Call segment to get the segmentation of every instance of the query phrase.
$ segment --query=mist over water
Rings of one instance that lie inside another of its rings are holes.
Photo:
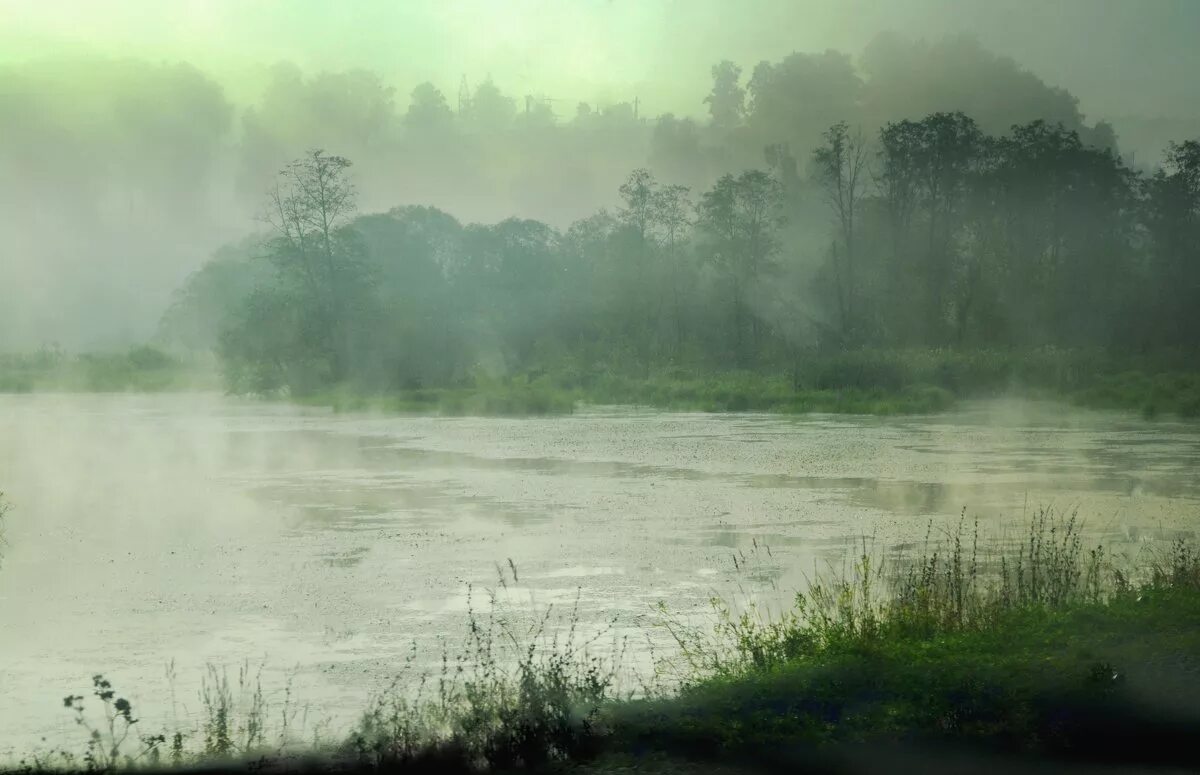
[[[1096,755],[1088,736],[1138,715],[1181,712],[1200,725],[1199,677],[1200,476],[1200,3],[1189,0],[408,0],[204,2],[0,0],[0,769],[21,762],[95,765],[289,763],[290,752],[382,765],[429,753],[500,771],[648,753],[674,758],[692,737],[724,757],[846,742],[974,741],[1031,755]]]
[[[702,612],[714,591],[778,607],[816,571],[841,564],[864,535],[883,551],[923,541],[928,526],[979,516],[985,537],[1021,532],[1028,511],[1041,504],[1080,512],[1088,538],[1135,555],[1146,539],[1191,534],[1200,502],[1200,428],[1193,423],[1143,420],[1013,401],[972,404],[944,416],[899,418],[678,414],[601,408],[555,419],[420,418],[341,414],[204,395],[35,395],[0,397],[0,465],[13,506],[0,600],[4,747],[23,753],[40,742],[69,743],[76,729],[60,700],[102,671],[154,722],[200,711],[197,688],[205,664],[265,664],[264,684],[277,696],[291,674],[297,695],[336,727],[354,718],[371,692],[384,689],[416,642],[419,667],[432,669],[464,633],[470,584],[479,610],[491,588],[517,613],[571,608],[578,594],[581,626],[596,630],[613,620],[616,637],[630,635],[628,664],[646,666],[646,633],[658,600],[681,612]],[[497,571],[512,559],[520,579],[501,589]],[[169,659],[176,663],[174,712],[164,671]]]

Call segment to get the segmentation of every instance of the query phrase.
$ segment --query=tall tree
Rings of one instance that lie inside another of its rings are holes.
[[[629,334],[645,371],[649,370],[654,329],[654,308],[655,296],[653,278],[655,268],[652,264],[657,247],[654,231],[655,223],[655,211],[658,183],[648,170],[640,168],[633,171],[619,189],[622,205],[617,215],[627,229],[632,243],[628,252],[632,264],[626,277],[626,293],[630,303],[629,318]]]
[[[425,82],[416,86],[412,91],[410,105],[404,117],[404,125],[409,131],[427,135],[445,131],[451,127],[453,122],[453,114],[443,93],[431,83]]]
[[[746,90],[740,85],[742,69],[730,60],[723,60],[711,68],[713,83],[710,93],[703,101],[708,107],[713,127],[727,133],[741,124],[744,118]]]
[[[779,249],[778,230],[782,222],[781,212],[782,190],[779,182],[763,171],[751,169],[735,177],[730,174],[723,175],[711,189],[702,195],[698,208],[698,224],[708,237],[707,251],[710,260],[724,279],[730,304],[734,359],[739,366],[745,366],[757,359],[761,335],[761,322],[749,312],[748,301],[759,280],[775,269],[774,258]],[[744,338],[748,328],[750,337],[748,345]]]
[[[684,286],[687,274],[683,265],[683,245],[692,222],[692,206],[689,189],[681,185],[666,185],[655,192],[653,199],[653,219],[661,231],[668,272],[667,281],[670,288],[672,327],[674,335],[674,349],[677,356],[682,351],[685,334],[684,325],[683,298],[688,289]]]
[[[1154,280],[1152,284],[1162,305],[1156,312],[1155,336],[1178,345],[1193,344],[1200,340],[1200,266],[1200,140],[1189,140],[1182,143],[1172,144],[1166,153],[1163,167],[1146,183],[1149,216],[1147,222],[1152,243]]]
[[[835,221],[837,236],[832,246],[832,257],[842,338],[845,343],[850,343],[856,338],[858,290],[856,267],[856,236],[868,179],[868,152],[866,140],[860,129],[852,134],[846,122],[838,122],[823,133],[824,143],[813,152],[814,177],[821,188]]]
[[[327,334],[322,337],[331,379],[336,381],[344,377],[348,347],[350,295],[361,288],[363,267],[360,243],[350,224],[356,212],[355,189],[347,174],[352,162],[344,157],[326,154],[319,148],[285,167],[268,194],[268,206],[263,218],[273,231],[269,255],[285,279],[298,284],[305,291],[304,298],[326,327]]]
[[[985,139],[973,120],[961,113],[936,113],[916,122],[908,120],[889,124],[881,131],[881,186],[887,200],[886,208],[892,217],[894,243],[898,252],[893,274],[893,293],[901,297],[915,291],[924,297],[924,310],[918,335],[923,341],[939,344],[945,343],[951,277],[957,255],[955,242],[970,188],[984,155]],[[918,238],[912,228],[920,226],[924,232],[923,238]],[[918,274],[921,282],[914,288],[910,281]]]

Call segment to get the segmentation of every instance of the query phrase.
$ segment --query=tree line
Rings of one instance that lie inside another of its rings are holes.
[[[435,207],[407,206],[374,215],[357,212],[351,161],[314,150],[283,170],[270,191],[263,217],[269,236],[231,250],[192,277],[162,322],[165,335],[218,350],[234,390],[309,392],[348,381],[369,389],[461,384],[480,374],[597,370],[646,376],[669,369],[786,371],[807,354],[870,347],[1084,347],[1131,351],[1194,346],[1200,337],[1200,141],[1173,144],[1155,174],[1132,171],[1112,148],[1087,144],[1076,130],[1037,119],[992,136],[965,114],[938,112],[917,120],[893,121],[872,134],[838,121],[821,133],[807,159],[795,159],[785,145],[766,146],[760,168],[725,174],[699,192],[636,168],[618,189],[619,203],[558,230],[540,221],[512,218],[493,224],[464,224]]]
[[[1083,145],[1117,149],[1114,128],[1083,115],[1074,96],[966,37],[924,42],[883,35],[856,56],[837,51],[797,52],[771,62],[717,62],[708,75],[699,72],[688,115],[675,115],[630,93],[602,102],[585,93],[529,94],[526,86],[472,76],[467,83],[392,83],[370,70],[306,72],[285,62],[268,70],[259,93],[239,102],[214,76],[185,63],[156,63],[127,59],[46,59],[0,66],[0,227],[9,236],[10,262],[0,262],[0,347],[29,346],[59,340],[70,346],[105,347],[143,339],[180,278],[220,244],[245,233],[247,217],[279,170],[311,147],[326,148],[353,159],[359,204],[367,212],[383,211],[398,203],[434,205],[468,221],[495,221],[511,215],[542,220],[561,230],[604,205],[616,207],[618,189],[629,169],[645,168],[661,180],[688,187],[696,199],[724,174],[764,167],[763,147],[799,160],[801,178],[823,130],[842,119],[874,139],[882,125],[902,117],[961,110],[988,135],[1004,135],[1010,126],[1039,119],[1077,132]],[[1121,139],[1120,151],[1144,166],[1156,162],[1135,137]]]

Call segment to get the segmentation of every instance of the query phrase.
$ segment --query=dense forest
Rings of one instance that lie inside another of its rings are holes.
[[[436,207],[404,206],[379,214],[358,214],[350,160],[315,150],[287,167],[270,190],[263,216],[269,233],[223,254],[190,279],[163,321],[165,337],[197,348],[216,347],[234,390],[311,392],[347,382],[372,390],[465,384],[483,375],[558,372],[652,374],[666,369],[787,371],[806,355],[864,348],[1088,348],[1127,352],[1191,346],[1200,329],[1200,141],[1173,144],[1157,173],[1147,177],[1129,170],[1112,148],[1087,145],[1076,130],[1038,120],[989,136],[970,116],[955,112],[889,122],[873,137],[840,121],[825,129],[807,159],[797,160],[784,145],[764,147],[762,168],[726,174],[699,192],[636,168],[619,188],[620,206],[579,220],[563,231],[527,218],[466,226]],[[816,251],[821,258],[807,272],[803,256]]]
[[[961,110],[991,137],[1039,119],[1078,133],[1083,146],[1117,150],[1126,163],[1150,175],[1161,158],[1162,143],[1117,135],[1112,125],[1083,116],[1075,96],[968,38],[915,41],[884,34],[856,55],[837,51],[797,52],[774,61],[716,64],[706,89],[700,72],[689,115],[671,115],[634,93],[601,99],[585,94],[528,95],[519,83],[498,83],[478,72],[447,83],[392,83],[368,70],[306,72],[283,62],[265,74],[261,88],[241,88],[238,102],[216,77],[189,64],[86,57],[32,60],[0,67],[0,221],[13,261],[0,262],[0,347],[26,349],[56,342],[73,349],[124,346],[148,338],[172,291],[220,245],[238,240],[253,228],[264,194],[281,168],[314,147],[354,160],[353,177],[361,212],[384,212],[400,204],[438,207],[465,222],[495,223],[511,216],[544,221],[560,231],[600,209],[619,207],[618,189],[632,169],[645,168],[664,184],[685,185],[696,199],[722,176],[765,167],[764,148],[779,148],[796,160],[798,177],[809,178],[808,162],[824,131],[841,120],[873,141],[886,123]],[[794,237],[806,240],[785,261],[813,270],[824,237],[798,233],[804,223],[824,226],[813,207],[806,222],[792,206],[788,213]]]
[[[708,96],[696,95],[703,117],[650,116],[638,99],[596,105],[505,93],[492,79],[461,83],[454,97],[430,82],[413,87],[403,110],[396,90],[370,71],[306,73],[279,64],[255,105],[235,106],[216,82],[191,66],[84,60],[34,62],[4,70],[0,115],[6,140],[0,152],[0,216],[21,259],[0,267],[0,288],[26,288],[0,303],[0,333],[11,343],[51,344],[71,316],[108,298],[114,314],[102,316],[114,342],[135,342],[142,310],[165,307],[169,288],[178,287],[157,331],[160,343],[181,352],[218,354],[232,390],[316,393],[338,384],[364,391],[472,384],[496,376],[752,372],[786,376],[810,356],[851,351],[1085,349],[1121,353],[1186,350],[1200,335],[1200,143],[1181,137],[1156,162],[1122,147],[1112,125],[1085,119],[1072,95],[966,37],[923,42],[883,34],[856,57],[840,52],[798,53],[749,68],[724,60],[712,66]],[[180,286],[207,246],[227,244]]]

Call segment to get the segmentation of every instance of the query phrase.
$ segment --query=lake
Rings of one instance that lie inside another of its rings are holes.
[[[879,550],[909,546],[966,512],[987,536],[1011,533],[1040,505],[1078,511],[1090,538],[1131,554],[1149,540],[1200,530],[1200,425],[1013,401],[970,403],[953,413],[923,417],[720,415],[591,408],[568,417],[515,419],[399,417],[344,414],[207,395],[46,395],[0,396],[0,485],[11,504],[0,593],[0,751],[77,744],[83,739],[61,697],[89,693],[91,675],[102,671],[132,702],[149,734],[177,716],[195,719],[204,665],[261,667],[270,701],[278,705],[286,683],[307,707],[309,728],[342,729],[413,653],[418,668],[434,668],[465,632],[468,608],[485,609],[489,591],[499,594],[511,616],[576,607],[582,632],[603,631],[597,650],[625,637],[629,663],[645,667],[662,634],[651,626],[659,600],[678,612],[702,614],[714,593],[778,605],[815,572],[841,563],[864,536]]]

